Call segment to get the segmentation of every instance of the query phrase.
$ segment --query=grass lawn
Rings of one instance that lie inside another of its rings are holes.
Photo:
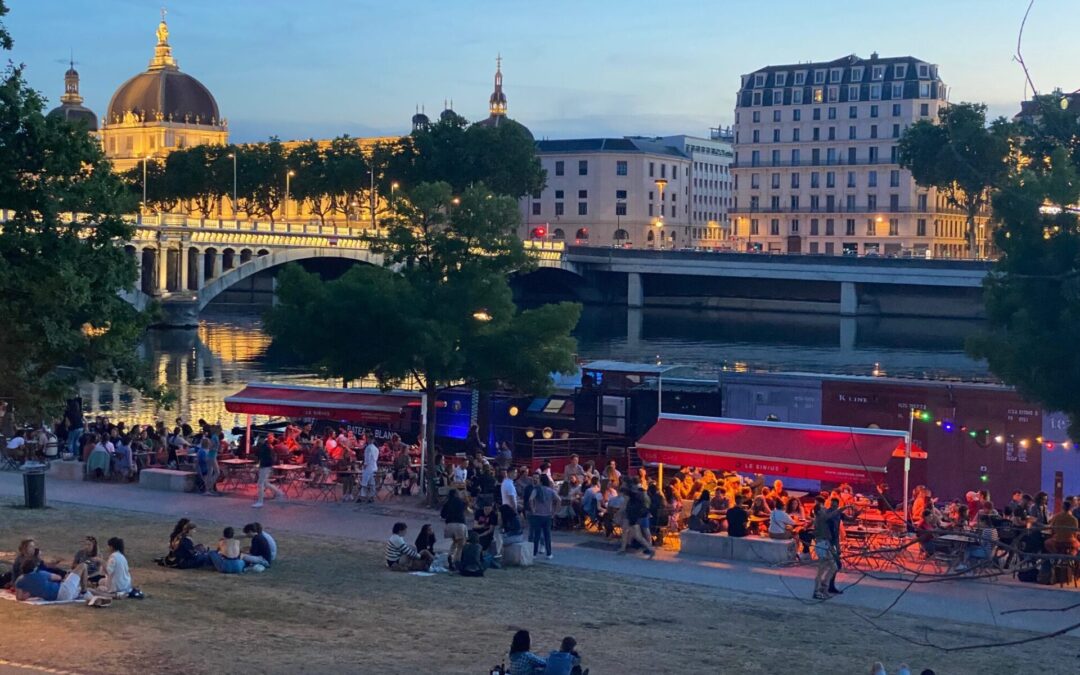
[[[157,567],[151,559],[164,553],[172,519],[111,510],[65,507],[34,511],[0,506],[0,550],[9,561],[21,538],[34,535],[47,561],[59,556],[67,563],[85,535],[124,537],[135,583],[148,595],[144,601],[122,600],[101,611],[80,605],[35,607],[0,601],[0,658],[84,673],[184,673],[252,671],[274,673],[484,673],[502,658],[514,630],[524,627],[532,631],[534,650],[546,655],[564,635],[575,635],[586,664],[595,673],[866,673],[872,660],[882,660],[893,673],[900,662],[908,662],[916,674],[928,666],[940,673],[1007,673],[1068,672],[1078,664],[1080,641],[1068,637],[1010,648],[948,653],[917,647],[877,631],[846,609],[671,583],[569,569],[542,564],[529,569],[494,570],[481,580],[444,575],[422,578],[385,570],[379,545],[275,532],[282,558],[267,573],[229,576],[210,571],[181,571]],[[881,621],[892,630],[919,637],[928,628],[940,644],[1016,639],[1023,633],[891,615]],[[220,534],[221,523],[201,523],[195,541],[211,545]],[[253,514],[246,508],[232,525],[238,530]]]

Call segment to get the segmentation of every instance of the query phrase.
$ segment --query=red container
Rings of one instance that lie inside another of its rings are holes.
[[[1041,489],[1041,455],[1039,441],[1042,424],[1040,409],[1024,402],[1011,390],[1005,387],[957,383],[913,382],[882,378],[822,378],[822,424],[907,430],[911,407],[929,411],[933,419],[929,422],[916,419],[913,437],[916,445],[928,453],[927,460],[912,460],[910,486],[925,484],[940,498],[963,497],[968,490],[988,489],[998,508],[1006,504],[1014,488],[1033,493]],[[903,477],[902,459],[894,458],[889,467],[888,480],[892,496],[901,494]]]

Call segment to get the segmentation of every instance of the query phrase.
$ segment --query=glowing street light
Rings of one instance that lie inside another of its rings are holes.
[[[237,197],[237,153],[233,152],[228,154],[228,157],[232,159],[233,165],[233,180],[232,203],[232,207],[234,218],[235,220],[238,216]]]
[[[290,184],[291,178],[295,176],[296,172],[293,170],[289,170],[286,175],[286,184],[284,206],[284,217],[286,221],[288,218],[288,212],[290,189]]]
[[[472,316],[475,320],[486,323],[486,322],[490,322],[493,318],[489,312],[484,307],[475,311]]]

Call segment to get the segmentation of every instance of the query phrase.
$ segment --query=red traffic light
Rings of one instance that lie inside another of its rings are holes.
[[[544,238],[547,233],[546,227],[542,226],[538,226],[533,229],[533,238]]]

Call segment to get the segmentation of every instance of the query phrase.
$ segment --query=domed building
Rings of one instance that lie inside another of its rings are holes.
[[[169,31],[163,15],[156,32],[157,40],[154,54],[146,71],[135,75],[120,86],[112,97],[101,126],[101,136],[105,151],[117,171],[124,171],[136,166],[145,158],[162,158],[174,149],[206,144],[226,144],[228,140],[227,121],[221,117],[216,101],[210,91],[194,77],[180,71],[168,41]]]
[[[98,120],[96,114],[88,108],[82,105],[83,99],[79,91],[79,73],[75,70],[73,60],[65,75],[65,93],[60,97],[61,105],[48,112],[48,118],[62,118],[72,122],[81,122],[86,124],[89,131],[98,131]]]
[[[414,132],[425,129],[430,125],[430,120],[426,114],[418,106],[414,115],[411,120],[412,126],[412,130]]]
[[[497,67],[494,80],[494,90],[489,99],[489,116],[475,125],[493,128],[511,125],[516,126],[532,139],[532,134],[525,126],[507,117],[507,99],[503,89],[503,80],[501,70],[501,54],[497,59]]]

